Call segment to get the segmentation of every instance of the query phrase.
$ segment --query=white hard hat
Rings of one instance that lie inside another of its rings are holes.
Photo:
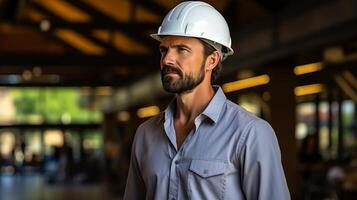
[[[151,37],[161,42],[161,36],[180,36],[193,37],[201,39],[211,45],[216,49],[217,49],[221,56],[221,59],[224,60],[228,56],[233,54],[234,52],[231,46],[231,40],[229,28],[227,23],[224,18],[215,8],[208,4],[204,2],[198,1],[187,1],[181,3],[174,8],[167,14],[158,30],[157,34],[151,34]]]

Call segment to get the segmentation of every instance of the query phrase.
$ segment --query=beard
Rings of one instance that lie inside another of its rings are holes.
[[[196,87],[204,80],[205,73],[204,68],[204,61],[201,65],[200,71],[197,78],[193,78],[193,73],[185,74],[184,74],[179,68],[166,65],[165,65],[161,71],[161,78],[163,86],[163,87],[167,92],[180,94],[189,91],[193,90]],[[174,78],[170,76],[166,76],[167,73],[175,73],[179,76],[179,80],[174,80]]]

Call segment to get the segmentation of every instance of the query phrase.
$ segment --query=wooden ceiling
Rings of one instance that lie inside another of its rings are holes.
[[[181,1],[177,0],[167,1],[163,0],[66,0],[0,0],[0,85],[7,86],[27,86],[37,85],[41,86],[62,85],[78,86],[87,85],[101,85],[124,86],[156,71],[158,61],[157,42],[150,38],[149,34],[155,32],[160,24],[162,19],[169,10]],[[217,0],[209,2],[223,12],[232,1],[226,0]],[[42,77],[33,75],[34,69],[40,69]],[[33,76],[29,79],[24,79],[23,74],[30,72]],[[51,80],[42,76],[56,76],[55,80]]]
[[[98,86],[102,85],[109,86],[124,86],[143,77],[158,71],[158,65],[159,57],[157,49],[157,42],[150,38],[149,34],[155,32],[159,26],[162,19],[169,10],[181,1],[174,0],[75,0],[0,0],[0,86]],[[270,0],[276,4],[268,4],[264,1],[256,0],[209,0],[208,2],[222,12],[231,26],[232,31],[260,18],[270,14],[283,5],[288,5],[289,0],[283,4],[278,1]],[[24,78],[24,73],[31,74],[31,78]],[[33,72],[40,69],[40,75]]]

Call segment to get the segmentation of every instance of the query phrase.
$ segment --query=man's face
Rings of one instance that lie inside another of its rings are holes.
[[[193,89],[202,82],[205,76],[205,63],[203,45],[198,39],[194,38],[174,36],[167,36],[162,39],[161,43],[159,48],[161,53],[161,60],[160,64],[161,68],[161,76],[164,89],[169,92],[174,93],[182,93]]]

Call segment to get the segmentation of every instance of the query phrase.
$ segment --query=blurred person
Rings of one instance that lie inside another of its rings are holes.
[[[48,148],[50,148],[50,152],[47,154],[45,154],[43,161],[43,166],[47,183],[54,183],[58,181],[60,173],[60,162],[59,164],[60,156],[60,148],[56,146],[52,146],[52,145]]]
[[[331,186],[335,188],[340,187],[340,186],[343,181],[345,177],[345,173],[342,167],[337,165],[332,165],[328,170],[326,174],[326,179]]]
[[[318,162],[322,160],[322,157],[319,151],[318,146],[318,140],[316,136],[311,134],[309,134],[303,139],[302,144],[300,150],[299,156],[302,163],[314,163]]]
[[[321,187],[325,184],[325,180],[326,168],[322,160],[322,156],[319,151],[318,144],[318,138],[313,134],[308,134],[302,141],[299,153],[300,166],[300,172],[302,176],[303,182],[304,180],[303,188],[305,195],[311,191],[311,188],[315,188],[317,186]]]
[[[66,141],[60,149],[59,162],[59,180],[62,181],[71,181],[73,177],[75,170],[74,168],[75,166],[74,162],[73,149]]]
[[[132,149],[131,160],[124,199],[128,200],[145,199],[247,199],[251,200],[260,199],[289,200],[290,196],[282,167],[279,147],[274,131],[267,122],[246,111],[231,101],[227,100],[221,88],[213,84],[221,68],[221,63],[225,58],[233,53],[228,25],[222,15],[209,4],[198,1],[188,1],[180,4],[170,11],[164,19],[158,33],[150,35],[160,42],[162,84],[165,90],[176,95],[165,111],[143,123],[137,130],[134,140]]]
[[[2,154],[0,151],[0,177],[2,173],[3,162],[5,161],[3,161],[4,159]]]

